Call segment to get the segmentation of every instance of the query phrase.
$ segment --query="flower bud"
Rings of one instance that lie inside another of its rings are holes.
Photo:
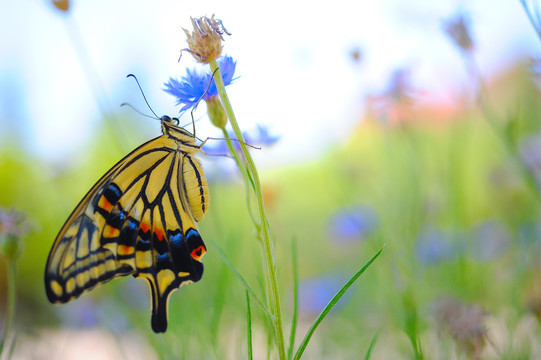
[[[225,127],[227,123],[227,116],[224,108],[216,94],[205,99],[207,105],[207,109],[208,115],[213,125],[221,129]]]

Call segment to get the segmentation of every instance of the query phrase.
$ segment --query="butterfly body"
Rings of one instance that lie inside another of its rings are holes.
[[[171,118],[164,115],[161,119],[163,135],[151,140],[137,148],[121,160],[96,183],[74,210],[58,234],[49,255],[45,272],[45,286],[48,299],[53,303],[65,303],[100,284],[119,276],[130,275],[146,279],[150,286],[152,309],[152,327],[155,332],[164,332],[167,327],[167,307],[170,294],[182,285],[199,281],[203,272],[202,258],[206,249],[194,222],[200,221],[208,208],[209,198],[208,186],[200,162],[192,156],[200,150],[192,134],[172,122]]]

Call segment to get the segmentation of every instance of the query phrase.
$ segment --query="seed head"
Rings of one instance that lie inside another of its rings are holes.
[[[484,323],[488,315],[480,306],[473,304],[466,304],[454,299],[446,299],[436,303],[435,316],[439,327],[446,332],[453,338],[460,349],[474,359],[479,359],[486,343],[487,335],[487,330]]]
[[[218,59],[221,55],[223,47],[222,44],[223,38],[223,34],[231,35],[224,27],[221,20],[217,19],[216,20],[213,15],[209,18],[205,16],[197,19],[191,18],[192,24],[194,29],[191,33],[187,30],[183,29],[186,35],[189,48],[185,50],[191,53],[196,60],[201,63],[207,64],[212,60]]]
[[[63,12],[67,12],[69,10],[70,6],[70,1],[68,0],[52,0],[52,3],[54,7]]]

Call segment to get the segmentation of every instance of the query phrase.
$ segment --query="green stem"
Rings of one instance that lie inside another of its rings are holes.
[[[8,355],[11,351],[11,341],[12,335],[11,335],[13,319],[14,319],[16,301],[16,267],[17,269],[16,261],[10,259],[7,263],[7,294],[6,315],[4,329],[4,334],[2,342],[0,344],[0,358],[4,359],[10,357]]]
[[[252,339],[251,315],[250,302],[250,296],[248,291],[246,291],[247,314],[247,330],[248,354],[248,358],[249,360],[253,360]]]
[[[219,95],[236,137],[239,141],[242,154],[246,162],[247,172],[251,177],[257,201],[257,205],[260,221],[260,228],[259,230],[263,242],[264,254],[271,291],[270,301],[271,309],[275,318],[273,322],[278,349],[280,359],[286,359],[285,346],[282,325],[280,303],[274,257],[271,245],[270,232],[264,206],[261,184],[255,164],[248,150],[239,127],[230,102],[227,95],[220,70],[216,60],[212,60],[209,64],[212,72],[216,71],[215,80]]]
[[[291,328],[290,334],[290,338],[287,358],[290,360],[293,358],[293,354],[296,332],[298,317],[298,306],[299,302],[298,297],[298,265],[297,244],[296,239],[293,239],[292,244],[292,253],[293,275],[293,312]]]
[[[249,212],[250,215],[254,224],[256,224],[257,231],[259,232],[260,226],[257,221],[253,214],[251,198],[252,191],[249,186],[251,182],[251,178],[249,177],[248,170],[244,164],[240,159],[236,151],[235,150],[228,132],[225,128],[222,128],[222,132],[226,141],[227,146],[235,161],[245,181],[244,181],[246,188],[247,195],[246,199]]]

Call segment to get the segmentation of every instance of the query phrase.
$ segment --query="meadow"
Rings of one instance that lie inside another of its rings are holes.
[[[450,106],[422,104],[398,73],[388,92],[364,99],[370,106],[356,116],[356,125],[347,138],[330,146],[322,156],[308,162],[261,170],[259,174],[275,263],[286,357],[292,358],[312,324],[348,280],[373,259],[316,328],[301,357],[308,359],[529,359],[541,357],[541,210],[541,90],[537,63],[525,59],[490,79],[480,79],[472,72],[473,93],[469,87]],[[82,359],[86,358],[121,359],[281,359],[274,325],[264,311],[272,311],[273,298],[261,229],[254,226],[251,189],[231,158],[199,154],[209,181],[210,209],[198,226],[207,247],[202,280],[172,293],[169,305],[169,327],[165,334],[155,334],[150,327],[147,283],[129,276],[118,278],[60,307],[47,302],[43,284],[43,270],[53,239],[73,208],[94,182],[130,150],[138,146],[146,136],[125,113],[102,118],[87,142],[79,151],[76,164],[48,163],[26,151],[17,141],[26,134],[13,131],[0,146],[0,197],[2,229],[0,267],[0,314],[4,320],[9,312],[10,269],[15,269],[16,305],[10,338],[4,336],[5,359]],[[246,142],[264,150],[281,140],[264,136]],[[470,49],[456,44],[467,62]]]

